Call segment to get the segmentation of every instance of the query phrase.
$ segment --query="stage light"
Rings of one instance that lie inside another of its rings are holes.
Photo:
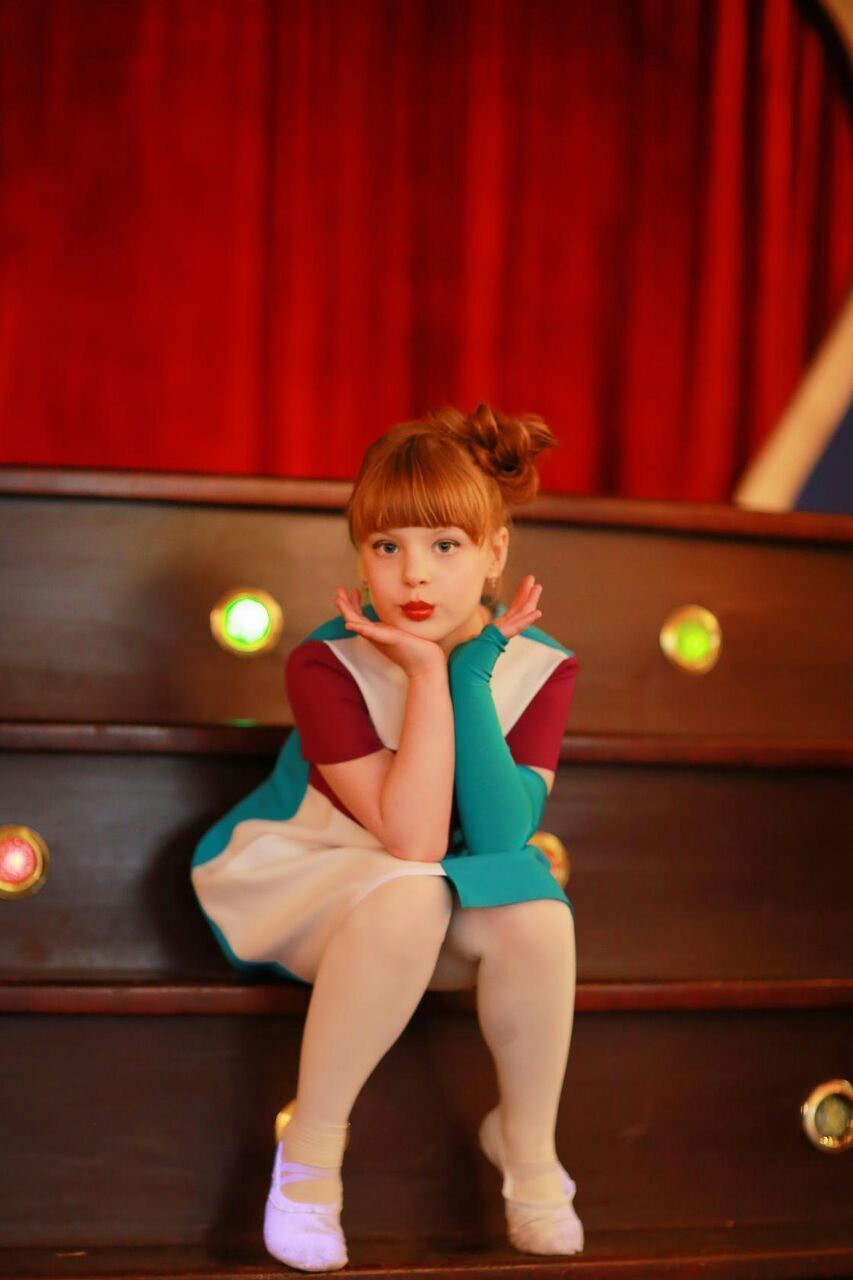
[[[246,587],[231,590],[222,597],[210,613],[210,625],[213,636],[225,650],[239,656],[250,656],[267,651],[275,646],[283,629],[282,611],[276,600],[267,592],[258,588]]]
[[[714,614],[700,605],[686,605],[675,610],[664,621],[659,634],[660,647],[667,659],[679,670],[692,675],[703,674],[713,668],[719,657],[721,646],[721,627]]]
[[[49,860],[48,846],[35,830],[21,825],[2,825],[0,829],[0,896],[8,898],[19,898],[38,891],[45,883]]]

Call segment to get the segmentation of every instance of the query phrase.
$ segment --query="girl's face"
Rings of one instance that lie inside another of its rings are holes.
[[[381,621],[439,643],[446,654],[457,644],[478,634],[492,616],[480,602],[486,579],[499,577],[505,565],[508,552],[508,531],[505,525],[480,547],[459,526],[431,529],[416,526],[373,533],[360,544],[358,560],[361,577],[367,581],[372,605]],[[421,619],[409,616],[402,606],[415,601],[425,601],[434,607],[429,616]]]

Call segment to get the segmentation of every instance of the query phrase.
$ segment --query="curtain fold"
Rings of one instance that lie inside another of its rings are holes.
[[[853,278],[853,90],[843,51],[818,3],[789,0],[252,0],[3,0],[0,7],[0,456],[2,462],[352,479],[365,445],[393,424],[445,403],[541,413],[562,442],[540,466],[545,491],[723,502],[776,422],[845,298]]]

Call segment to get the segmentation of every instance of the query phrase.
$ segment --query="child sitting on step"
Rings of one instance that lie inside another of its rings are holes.
[[[497,603],[497,587],[509,553],[508,506],[529,501],[538,490],[537,454],[558,442],[539,417],[506,418],[482,404],[469,416],[448,408],[393,428],[367,448],[346,509],[349,531],[368,605],[357,590],[335,592],[336,615],[292,649],[286,665],[287,690],[295,723],[272,776],[210,831],[197,848],[191,875],[198,898],[229,960],[242,969],[263,969],[313,985],[301,1046],[297,1092],[277,1148],[263,1226],[270,1254],[298,1270],[335,1270],[349,1261],[341,1225],[343,1160],[352,1108],[368,1076],[401,1034],[426,990],[477,988],[478,1021],[495,1063],[501,1100],[479,1126],[480,1148],[501,1173],[509,1240],[522,1252],[569,1255],[583,1250],[583,1228],[572,1204],[576,1186],[557,1157],[554,1133],[571,1038],[575,991],[574,911],[542,851],[530,843],[552,786],[578,666],[574,653],[536,626],[542,586],[528,573],[507,608]]]

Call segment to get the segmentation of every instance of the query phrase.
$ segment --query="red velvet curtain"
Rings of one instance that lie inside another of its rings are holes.
[[[722,502],[779,416],[844,299],[853,274],[853,151],[850,74],[840,41],[817,3],[771,0],[85,0],[0,0],[0,459],[20,463],[352,478],[365,445],[393,423],[445,403],[541,413],[563,444],[542,460],[544,490]]]

